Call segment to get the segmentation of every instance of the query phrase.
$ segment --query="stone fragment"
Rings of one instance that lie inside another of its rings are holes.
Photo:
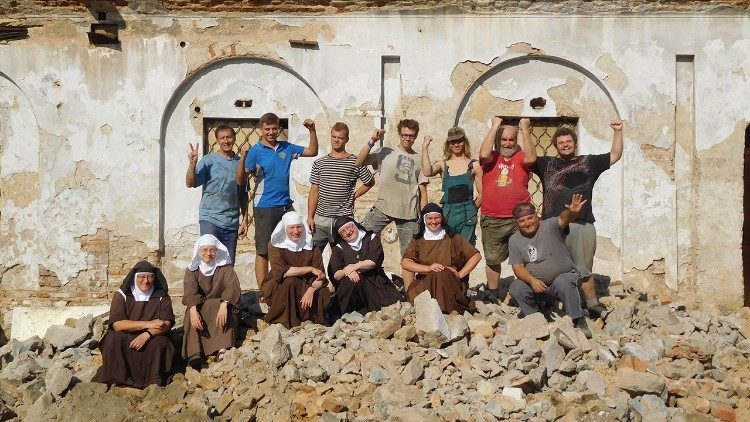
[[[282,326],[279,324],[274,324],[266,330],[263,339],[260,344],[258,349],[262,351],[258,356],[259,359],[275,368],[278,368],[285,364],[292,356],[289,345],[284,342],[281,332]]]
[[[386,370],[376,364],[371,370],[369,376],[368,381],[373,384],[377,385],[381,385],[387,382],[390,378],[390,374]]]
[[[462,338],[466,336],[469,332],[469,327],[466,322],[462,315],[449,315],[446,317],[450,333],[449,337],[449,341],[454,341]]]
[[[711,407],[710,414],[715,417],[721,420],[726,421],[733,422],[737,420],[736,411],[731,405],[719,402],[711,401]]]
[[[538,339],[545,337],[549,334],[547,321],[542,313],[538,312],[519,319],[511,320],[506,324],[507,338],[513,341],[519,341],[524,338]]]
[[[624,345],[623,348],[623,354],[630,355],[634,356],[644,362],[651,363],[655,362],[662,357],[662,353],[658,350],[653,348],[646,347],[634,342],[631,342]]]
[[[347,406],[340,401],[334,398],[330,397],[324,397],[321,401],[319,405],[320,408],[328,412],[335,413],[339,413],[343,412],[347,410]]]
[[[503,388],[502,393],[503,396],[509,397],[515,400],[520,401],[524,400],[524,394],[522,388],[512,387],[507,386]]]
[[[341,349],[335,356],[336,361],[338,362],[342,365],[346,365],[353,360],[354,356],[354,352],[348,349]]]
[[[16,357],[12,362],[11,362],[4,366],[0,374],[0,379],[10,381],[15,384],[17,384],[34,379],[39,372],[42,372],[42,368],[30,354],[31,352],[26,352]]]
[[[44,338],[44,340],[52,345],[57,351],[61,351],[65,349],[79,344],[83,342],[90,331],[81,327],[71,327],[63,325],[53,325],[47,329]]]
[[[489,321],[482,319],[469,319],[468,322],[469,329],[472,334],[480,335],[487,339],[490,339],[494,337],[494,329],[492,325]]]
[[[625,355],[618,361],[616,365],[618,369],[631,369],[637,372],[644,372],[648,368],[648,364],[644,362],[636,357],[631,355]]]
[[[508,411],[496,402],[489,402],[484,406],[484,410],[499,420],[503,420],[507,419],[509,415]]]
[[[542,347],[542,354],[546,360],[547,375],[551,375],[556,371],[557,371],[565,358],[566,354],[564,348],[558,344],[556,336],[552,335],[549,338]]]
[[[398,340],[405,341],[409,341],[414,338],[416,334],[415,330],[414,325],[410,324],[406,324],[395,332],[393,335],[393,338]]]
[[[25,421],[38,421],[50,419],[49,417],[45,417],[44,414],[45,410],[51,408],[55,401],[55,400],[52,394],[48,392],[46,392],[38,398],[28,409],[26,415]]]
[[[376,335],[377,338],[387,339],[394,335],[401,327],[403,322],[403,318],[399,316],[394,319],[383,322],[377,332]]]
[[[405,365],[412,357],[411,353],[410,353],[405,350],[401,349],[396,349],[398,350],[393,351],[391,355],[391,361],[400,366]]]
[[[477,391],[483,396],[488,397],[493,396],[497,391],[498,387],[495,383],[485,380],[481,380],[477,385]]]
[[[44,379],[46,388],[47,391],[56,396],[61,396],[69,387],[73,377],[73,373],[69,368],[59,366],[53,368],[48,371]]]
[[[652,394],[663,396],[666,391],[666,382],[659,376],[647,373],[640,373],[622,370],[618,370],[615,377],[615,385],[619,388],[628,391],[631,395]]]
[[[595,393],[601,397],[605,397],[605,386],[606,386],[604,378],[598,373],[593,371],[588,370],[584,370],[579,373],[577,377],[578,381],[582,384],[589,390]]]
[[[424,374],[424,368],[419,359],[412,359],[406,366],[401,374],[403,383],[409,385],[414,385]]]
[[[341,320],[346,323],[351,324],[358,324],[364,322],[364,317],[358,312],[354,311],[354,312],[347,313],[341,316]]]
[[[555,321],[550,329],[550,334],[556,336],[559,344],[567,350],[577,349],[581,349],[585,351],[591,350],[591,342],[587,339],[583,333],[575,328],[571,318],[567,315]]]
[[[420,345],[427,347],[439,347],[450,339],[450,329],[437,301],[431,297],[428,291],[425,291],[415,298],[414,305],[416,313],[415,320],[415,329],[418,336]]]
[[[667,422],[669,419],[669,411],[663,400],[659,397],[648,394],[643,396],[629,399],[628,401],[628,405],[639,414],[644,421],[663,422]]]

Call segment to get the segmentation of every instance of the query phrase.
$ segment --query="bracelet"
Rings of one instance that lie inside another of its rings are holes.
[[[369,148],[373,148],[377,142],[377,139],[372,139],[371,137],[371,141],[367,142],[367,144],[371,147]]]
[[[149,335],[149,338],[153,338],[153,334],[152,334],[147,330],[144,332]]]

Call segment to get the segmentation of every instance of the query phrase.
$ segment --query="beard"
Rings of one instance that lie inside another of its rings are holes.
[[[498,151],[501,155],[507,158],[511,157],[517,152],[518,148],[510,148],[500,147]]]

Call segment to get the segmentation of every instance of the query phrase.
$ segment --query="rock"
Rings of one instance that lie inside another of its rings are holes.
[[[710,414],[715,417],[721,420],[733,422],[737,420],[736,411],[732,406],[724,403],[716,402],[711,402],[711,407]]]
[[[319,422],[342,422],[347,420],[346,413],[344,412],[340,413],[336,413],[327,411],[320,416]]]
[[[30,354],[34,352],[25,352],[17,357],[0,371],[0,379],[13,382],[15,384],[17,384],[34,379],[38,373],[42,371],[42,368]]]
[[[699,376],[703,372],[704,368],[699,362],[686,359],[677,359],[671,362],[670,362],[663,367],[663,373],[666,377],[674,379],[687,378],[694,378]]]
[[[449,337],[449,341],[454,341],[465,337],[469,332],[469,326],[462,315],[449,315],[446,317],[450,333]]]
[[[393,335],[393,339],[404,341],[409,341],[415,338],[416,332],[413,324],[407,324],[402,327],[396,331]]]
[[[601,397],[605,397],[605,381],[603,377],[598,373],[593,371],[588,370],[584,370],[579,373],[577,377],[578,381],[582,384],[589,390],[595,393]]]
[[[496,402],[489,402],[484,406],[484,410],[489,413],[493,416],[498,419],[503,420],[507,419],[509,415],[508,411]]]
[[[348,349],[343,349],[336,353],[335,357],[336,361],[340,363],[341,365],[345,365],[352,361],[354,358],[355,353],[352,351]]]
[[[550,334],[555,335],[559,344],[567,350],[578,349],[586,350],[591,350],[591,344],[584,334],[575,328],[571,318],[567,315],[555,321],[550,329]]]
[[[636,398],[628,399],[628,405],[639,414],[644,421],[662,422],[667,422],[669,419],[669,412],[663,400],[657,396],[651,395],[646,395]]]
[[[401,327],[403,319],[399,316],[394,319],[386,321],[381,325],[376,334],[377,338],[387,339],[394,335]]]
[[[69,369],[65,367],[55,367],[48,371],[44,379],[47,391],[56,396],[61,396],[65,392],[66,392],[71,383],[73,376],[73,372]]]
[[[340,401],[334,398],[328,397],[324,397],[320,402],[319,407],[324,410],[328,412],[335,413],[339,413],[343,412],[347,410],[347,406]]]
[[[469,329],[472,334],[480,335],[487,339],[490,339],[494,337],[494,329],[491,323],[485,320],[471,319],[468,322]]]
[[[415,330],[418,337],[420,345],[427,347],[439,347],[450,339],[450,330],[446,319],[441,310],[437,301],[431,297],[428,291],[424,291],[414,299],[414,305],[416,313],[415,320]]]
[[[513,341],[518,341],[524,338],[538,339],[545,337],[549,334],[547,322],[543,314],[538,312],[519,319],[511,320],[506,324],[507,338]]]
[[[24,420],[27,421],[39,421],[49,419],[48,417],[44,417],[44,412],[53,405],[55,400],[51,393],[46,392],[35,401],[28,409],[26,416]]]
[[[402,373],[402,380],[404,384],[410,385],[414,385],[424,374],[424,367],[418,359],[412,359],[405,367]]]
[[[316,364],[311,364],[306,368],[301,371],[305,378],[317,382],[325,382],[328,378],[328,373],[322,368]]]
[[[515,400],[519,401],[523,401],[524,399],[524,394],[522,388],[510,387],[507,386],[503,388],[502,393],[503,396],[509,397]]]
[[[637,372],[644,372],[648,368],[648,364],[637,358],[631,355],[626,355],[621,358],[616,365],[618,369],[626,368],[627,369],[631,369]]]
[[[650,363],[654,363],[663,356],[663,344],[660,349],[646,347],[634,342],[631,342],[624,345],[623,348],[623,354],[628,354],[634,356],[642,361]]]
[[[556,336],[552,335],[544,344],[542,347],[542,354],[546,360],[546,369],[548,375],[552,375],[560,366],[566,355],[565,350],[558,343]]]
[[[300,372],[296,366],[288,364],[282,368],[281,373],[287,382],[297,382],[301,381],[301,376]]]
[[[628,391],[631,395],[652,394],[663,396],[666,392],[666,384],[662,378],[656,375],[645,373],[640,373],[622,370],[618,370],[615,377],[615,385],[619,388]]]
[[[258,348],[263,352],[258,354],[258,358],[262,361],[276,368],[278,368],[285,364],[292,356],[289,345],[284,342],[281,332],[282,326],[279,324],[274,324],[266,330],[265,335]]]
[[[368,381],[373,384],[377,385],[381,385],[387,382],[390,378],[390,374],[386,370],[379,366],[375,365],[371,370],[369,376]]]
[[[411,353],[410,353],[405,350],[401,349],[396,349],[398,350],[393,351],[391,355],[391,361],[400,366],[405,365],[412,357]]]
[[[355,311],[342,315],[341,320],[349,324],[358,324],[364,322],[364,317],[358,312]]]
[[[54,325],[48,328],[43,339],[52,345],[57,351],[61,351],[65,349],[79,344],[83,342],[89,333],[88,329],[84,329],[85,324],[86,320],[81,326],[71,327],[63,325]]]
[[[493,396],[497,392],[498,386],[494,383],[488,381],[482,380],[477,385],[477,391],[483,396],[488,397]]]

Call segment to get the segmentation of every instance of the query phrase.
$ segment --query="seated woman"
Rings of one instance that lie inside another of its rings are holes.
[[[103,363],[91,381],[139,388],[143,388],[151,384],[166,385],[171,372],[175,349],[171,342],[171,328],[175,321],[171,299],[167,293],[168,289],[166,280],[161,271],[146,261],[139,261],[125,278],[120,288],[114,293],[109,314],[109,329],[100,342]]]
[[[228,249],[214,235],[204,234],[195,242],[193,253],[193,260],[186,270],[184,278],[184,289],[183,304],[187,306],[184,321],[184,333],[182,351],[183,356],[191,366],[199,366],[203,359],[216,353],[219,360],[225,351],[235,345],[239,321],[239,303],[241,291],[238,277],[229,261]]]
[[[288,328],[299,326],[304,320],[320,324],[325,324],[325,317],[330,301],[330,293],[328,289],[320,249],[312,247],[312,236],[304,223],[303,216],[291,210],[284,215],[273,231],[268,247],[268,259],[271,267],[261,286],[261,294],[270,308],[265,316],[268,323],[279,323]]]
[[[443,313],[471,311],[475,311],[475,304],[466,296],[469,274],[476,266],[481,258],[479,251],[461,236],[456,233],[447,225],[440,207],[431,202],[422,209],[422,218],[419,222],[419,231],[406,249],[402,261],[403,269],[416,273],[415,280],[408,286],[407,293],[409,301],[413,304],[416,297],[425,290],[430,292],[431,296],[436,299]]]
[[[380,237],[372,232],[368,231],[349,217],[340,217],[335,220],[333,227],[335,242],[332,248],[328,269],[328,273],[336,291],[340,312],[345,313],[362,310],[366,312],[375,311],[399,301],[401,296],[395,286],[388,278],[382,266],[384,259],[384,254]]]

